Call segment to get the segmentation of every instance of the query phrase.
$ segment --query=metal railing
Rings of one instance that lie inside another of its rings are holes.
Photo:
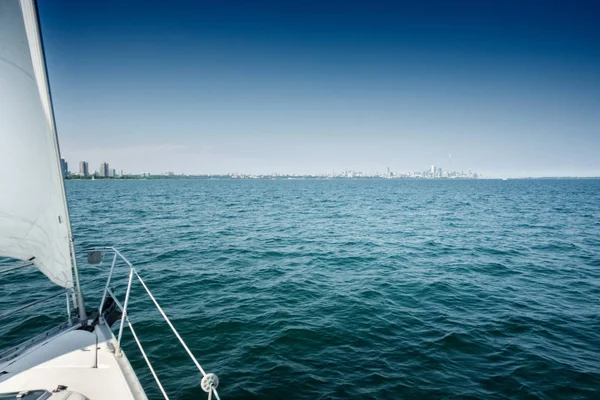
[[[63,295],[63,291],[56,293],[44,297],[34,301],[17,307],[1,314],[0,315],[0,319],[3,319],[15,313],[37,305],[45,303],[49,300]],[[71,320],[71,315],[69,299],[69,290],[66,291],[67,305],[67,309],[68,319]]]
[[[10,348],[3,350],[0,354],[0,363],[6,362],[20,356],[23,352],[25,350],[36,344],[38,344],[58,333],[64,331],[76,329],[82,325],[80,323],[68,320],[56,326],[28,339],[28,340]]]
[[[109,295],[116,305],[121,311],[121,316],[115,353],[116,357],[122,355],[121,343],[125,322],[126,322],[139,348],[141,353],[149,368],[152,375],[165,399],[169,399],[139,340],[127,313],[132,285],[134,276],[140,282],[154,304],[202,375],[201,387],[208,395],[209,400],[214,396],[218,400],[220,400],[217,390],[218,384],[218,377],[214,374],[210,373],[206,373],[165,313],[143,280],[134,267],[118,250],[113,247],[89,249],[88,252],[112,252],[113,256],[111,266],[100,305],[98,309],[99,323],[104,323],[102,315],[103,309]],[[129,268],[129,272],[127,288],[124,303],[120,302],[110,287],[113,274],[118,259],[122,260]]]
[[[24,304],[7,311],[0,313],[0,320],[1,320],[13,314],[18,312],[40,304],[44,304],[48,302],[47,301],[64,294],[60,291],[59,291],[29,303]],[[23,268],[27,267],[34,266],[34,262],[29,261],[28,262],[20,263],[16,265],[5,267],[0,269],[0,275],[14,271]],[[73,296],[73,288],[67,288],[64,292],[66,296],[66,307],[69,325],[73,324],[72,323],[71,315],[70,296]]]
[[[0,313],[0,327],[4,327],[4,321],[10,317],[14,318],[14,314],[20,313],[22,311],[38,306],[48,306],[50,300],[57,298],[65,295],[66,301],[67,321],[39,333],[23,342],[7,348],[0,349],[0,363],[6,362],[18,357],[27,349],[39,343],[57,333],[71,329],[75,329],[81,325],[80,321],[71,317],[71,299],[73,296],[73,288],[63,289],[51,294],[41,297],[36,300],[21,305],[9,310]],[[6,267],[0,269],[0,275],[7,273],[26,267],[34,266],[33,262],[26,262],[15,265]],[[50,313],[45,312],[44,315],[50,316]]]

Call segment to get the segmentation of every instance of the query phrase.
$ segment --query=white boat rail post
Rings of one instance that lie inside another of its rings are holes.
[[[120,356],[122,353],[120,344],[121,342],[122,336],[125,320],[127,317],[127,310],[130,294],[133,277],[134,269],[131,265],[130,270],[128,285],[122,313],[117,342],[117,348],[115,354]]]
[[[99,319],[98,321],[101,322],[102,320],[102,310],[107,296],[107,292],[110,284],[113,272],[116,264],[117,258],[117,253],[115,253],[113,259],[106,284],[98,311]]]
[[[218,377],[212,373],[206,373],[185,342],[167,316],[162,308],[132,264],[114,247],[105,247],[87,251],[112,251],[114,254],[113,260],[105,288],[99,311],[101,313],[103,307],[107,296],[111,297],[121,312],[121,318],[115,351],[115,355],[120,356],[122,355],[121,341],[125,323],[126,321],[138,346],[149,368],[151,373],[158,385],[161,392],[166,400],[170,399],[164,389],[142,346],[130,320],[127,313],[128,304],[130,296],[133,278],[134,273],[142,285],[155,306],[175,335],[202,375],[201,387],[208,395],[208,399],[212,400],[213,396],[217,400],[221,400],[217,391],[219,383]],[[129,276],[125,299],[123,305],[118,299],[110,288],[110,283],[116,262],[119,257],[129,268]]]

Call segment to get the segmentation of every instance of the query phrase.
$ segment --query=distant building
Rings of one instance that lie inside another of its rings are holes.
[[[436,171],[436,169],[435,165],[431,165],[431,169],[430,171],[432,175],[434,175]]]
[[[100,164],[99,172],[99,176],[102,177],[108,177],[110,176],[110,172],[109,163],[105,162],[104,162]]]
[[[110,176],[112,177],[116,177],[117,175],[116,176],[116,171],[115,169],[111,169],[110,172]]]
[[[84,177],[90,176],[89,175],[89,166],[88,162],[84,161],[81,161],[79,164],[79,174]]]
[[[68,164],[66,160],[63,158],[61,158],[61,169],[63,177],[67,177],[69,174],[68,168]]]

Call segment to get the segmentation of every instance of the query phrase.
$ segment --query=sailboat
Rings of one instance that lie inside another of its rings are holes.
[[[41,271],[66,299],[66,320],[61,324],[31,337],[20,345],[0,351],[0,398],[70,400],[130,399],[139,400],[147,399],[146,393],[122,348],[123,330],[127,325],[163,396],[168,396],[145,352],[128,316],[128,305],[134,280],[142,286],[197,368],[200,385],[209,398],[220,399],[217,392],[218,380],[216,375],[205,372],[136,269],[117,249],[111,247],[92,249],[87,253],[88,264],[100,264],[104,258],[113,256],[99,307],[92,310],[86,309],[80,282],[60,160],[60,154],[53,108],[46,67],[36,2],[32,0],[0,0],[0,186],[0,256],[15,259],[19,263],[0,270],[2,286],[9,281],[12,271],[27,267]],[[125,298],[120,300],[111,288],[111,280],[122,266],[129,273]],[[37,304],[45,303],[50,299],[35,297],[34,301],[21,305],[12,311],[0,310],[0,327],[2,318],[31,308]]]

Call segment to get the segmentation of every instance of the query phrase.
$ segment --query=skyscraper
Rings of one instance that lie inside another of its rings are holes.
[[[102,177],[108,177],[110,176],[110,172],[109,163],[105,162],[104,162],[100,164],[99,172],[99,176]]]
[[[63,177],[67,177],[69,173],[68,170],[68,164],[64,158],[61,158],[61,168]]]
[[[88,162],[84,161],[81,161],[79,164],[79,173],[80,175],[85,177],[89,176],[89,167]]]

